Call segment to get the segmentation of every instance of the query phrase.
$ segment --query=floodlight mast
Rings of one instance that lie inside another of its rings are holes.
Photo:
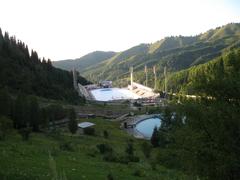
[[[133,88],[133,67],[130,67],[130,73],[131,85],[132,90]]]
[[[167,67],[165,65],[164,70],[165,83],[165,93],[167,93]]]
[[[153,69],[153,71],[155,80],[154,85],[154,90],[158,89],[157,88],[157,77],[156,70],[156,66],[154,64]]]

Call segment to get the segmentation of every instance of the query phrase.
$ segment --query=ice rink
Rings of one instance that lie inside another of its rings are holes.
[[[94,96],[95,100],[100,101],[110,101],[114,100],[129,99],[137,99],[141,97],[127,89],[119,88],[105,88],[103,89],[96,89],[91,91],[92,95]]]

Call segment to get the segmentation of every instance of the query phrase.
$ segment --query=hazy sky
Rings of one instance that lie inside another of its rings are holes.
[[[90,52],[96,50],[111,51],[121,51],[142,43],[149,43],[157,41],[166,36],[177,35],[195,35],[212,28],[232,22],[240,22],[240,0],[0,0],[0,26],[3,31],[7,31],[29,45],[29,47],[37,51],[41,57],[45,57],[54,60],[58,60],[72,58],[77,58]]]

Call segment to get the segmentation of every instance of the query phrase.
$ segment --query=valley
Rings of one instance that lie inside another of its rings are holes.
[[[54,61],[39,57],[37,51],[29,50],[26,44],[5,32],[0,31],[0,179],[12,180],[49,179],[55,180],[78,179],[101,180],[130,179],[213,180],[238,180],[240,176],[240,161],[239,157],[240,137],[240,82],[240,23],[230,23],[195,36],[170,36],[151,44],[141,44],[121,52],[105,51],[96,51],[77,59]]]

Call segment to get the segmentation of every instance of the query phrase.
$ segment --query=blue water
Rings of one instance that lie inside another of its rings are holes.
[[[161,121],[159,117],[153,117],[155,118],[150,118],[142,121],[136,125],[136,130],[140,132],[142,134],[147,138],[151,138],[154,128],[156,125],[159,128],[161,124]]]
[[[101,89],[101,91],[112,91],[112,89],[108,88],[104,89]]]

